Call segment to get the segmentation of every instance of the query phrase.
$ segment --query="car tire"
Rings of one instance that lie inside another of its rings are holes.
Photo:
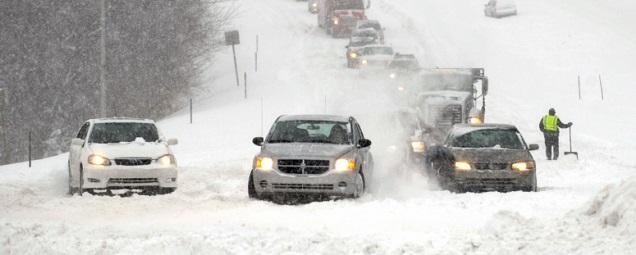
[[[173,193],[175,190],[176,192],[176,188],[168,187],[160,187],[157,192],[157,194],[161,194],[161,195]]]
[[[83,189],[84,180],[83,167],[84,166],[80,165],[79,172],[79,179],[77,191],[81,197],[83,193],[84,191],[84,187]]]
[[[538,190],[537,183],[536,174],[532,177],[532,181],[531,184],[526,186],[522,188],[522,191],[527,192],[537,192]]]
[[[257,193],[254,184],[253,177],[253,173],[251,172],[249,176],[248,185],[248,197],[251,199],[260,199],[260,198]]]
[[[357,198],[361,197],[364,193],[366,188],[366,183],[363,174],[360,172],[358,172],[355,180],[354,187],[355,189],[353,194],[353,198]]]

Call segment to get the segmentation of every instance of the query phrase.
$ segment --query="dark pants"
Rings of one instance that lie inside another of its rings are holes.
[[[557,160],[559,155],[559,133],[557,132],[544,132],[545,143],[546,147],[546,155],[548,160],[552,159]],[[551,156],[554,155],[553,157]]]

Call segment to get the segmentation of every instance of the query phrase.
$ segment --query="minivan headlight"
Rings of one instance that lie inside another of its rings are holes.
[[[176,164],[176,160],[174,156],[169,154],[162,156],[157,159],[157,163],[158,161],[160,164],[165,166],[174,165]]]
[[[107,166],[111,165],[111,163],[109,159],[105,157],[98,155],[93,154],[88,157],[88,163],[92,165],[96,165]]]
[[[255,167],[257,170],[268,171],[272,170],[273,168],[273,162],[272,158],[266,157],[257,157],[255,163]]]
[[[335,165],[336,172],[337,171],[341,171],[341,172],[354,170],[355,168],[355,160],[352,159],[348,159],[343,158],[336,160]]]

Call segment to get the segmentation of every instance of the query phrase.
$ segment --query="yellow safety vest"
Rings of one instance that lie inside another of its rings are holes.
[[[558,117],[555,115],[547,115],[543,117],[543,125],[545,130],[548,131],[558,131],[558,125],[557,127]]]

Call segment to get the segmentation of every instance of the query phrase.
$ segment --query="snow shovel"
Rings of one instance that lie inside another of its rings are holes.
[[[578,152],[576,152],[572,151],[572,142],[571,127],[568,128],[569,132],[569,151],[564,152],[564,154],[565,156],[570,155],[575,155],[578,161]]]

